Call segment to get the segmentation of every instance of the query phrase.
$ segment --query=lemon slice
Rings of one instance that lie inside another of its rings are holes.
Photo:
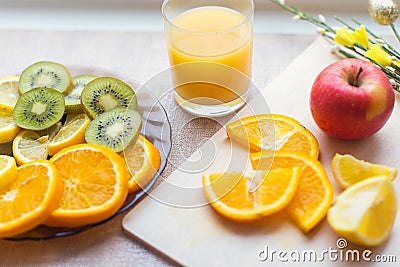
[[[48,153],[48,147],[49,139],[48,135],[42,136],[37,133],[37,132],[29,130],[22,130],[14,139],[12,147],[13,155],[16,160],[17,164],[20,165],[28,163],[34,160],[40,160],[47,159]]]
[[[17,174],[17,167],[15,159],[12,157],[4,155],[0,155],[0,188],[1,188],[7,185],[13,180],[16,178]]]
[[[10,113],[12,112],[16,103],[19,98],[18,83],[19,77],[17,76],[7,76],[9,77],[0,78],[0,111],[4,111]]]
[[[338,196],[335,203],[328,211],[328,222],[337,234],[356,244],[367,246],[373,246],[378,245],[385,241],[389,236],[396,217],[397,210],[396,195],[392,183],[388,180],[386,176],[383,175],[370,178],[357,183],[351,186]]]
[[[161,162],[160,154],[157,148],[148,140],[143,136],[139,135],[137,142],[129,145],[123,152],[119,153],[125,160],[128,169],[131,175],[129,182],[129,191],[132,192],[142,189],[148,184],[157,172],[160,166]]]
[[[80,114],[78,115],[68,115],[64,125],[58,132],[51,141],[48,146],[48,151],[49,155],[53,155],[62,149],[76,144],[81,144],[85,143],[85,136],[84,138],[86,127],[90,123],[90,119],[84,114]]]
[[[15,123],[13,119],[12,113],[8,113],[0,112],[0,144],[2,143],[6,143],[11,142],[20,131],[21,129]]]
[[[394,180],[397,174],[397,169],[382,165],[374,164],[361,160],[357,159],[351,155],[347,154],[344,155],[336,154],[332,161],[332,173],[339,186],[344,189],[348,187],[353,184],[371,177],[379,175],[385,175],[389,180]]]
[[[38,131],[35,131],[41,136],[48,136],[48,140],[53,140],[53,139],[58,132],[61,128],[62,127],[62,123],[61,122],[57,122],[56,124],[46,129]]]

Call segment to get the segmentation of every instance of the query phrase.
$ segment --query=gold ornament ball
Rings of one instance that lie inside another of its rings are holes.
[[[379,24],[384,25],[388,25],[394,22],[397,18],[399,14],[399,11],[398,6],[394,0],[369,0],[368,3],[368,10],[370,15],[373,20]]]

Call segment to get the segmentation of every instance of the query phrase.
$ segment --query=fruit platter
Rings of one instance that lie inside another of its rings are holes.
[[[15,209],[17,204],[11,204],[13,199],[18,202],[18,194],[26,195],[28,191],[34,196],[39,188],[23,188],[26,183],[37,178],[41,169],[45,170],[44,180],[35,182],[44,185],[48,179],[49,188],[43,192],[42,203],[36,203],[41,207],[39,212],[26,222],[2,228],[6,231],[2,236],[11,240],[40,240],[76,234],[97,225],[102,224],[135,205],[150,190],[165,167],[171,147],[171,130],[165,111],[154,95],[130,78],[125,77],[102,70],[73,66],[68,68],[60,63],[45,61],[31,64],[17,76],[5,77],[2,81],[1,119],[2,125],[2,144],[0,148],[5,167],[1,179],[2,187],[8,188],[6,192],[2,192],[4,202],[2,206],[6,209]],[[72,213],[78,214],[77,206],[81,201],[88,210],[82,213],[80,218],[69,219],[63,216],[51,222],[49,210],[54,211],[62,199],[74,207]],[[59,173],[64,171],[55,168],[57,155],[61,155],[61,159],[74,174],[70,173],[61,179]],[[117,198],[113,201],[101,199],[111,193],[101,196],[101,191],[111,191],[104,182],[114,184],[116,191],[107,197]],[[65,186],[72,186],[69,190],[77,189],[78,195],[66,197]],[[107,174],[110,170],[99,171],[108,164],[113,164],[114,175]],[[96,214],[89,211],[103,202],[103,210]],[[80,97],[86,93],[88,98],[82,97],[84,103],[90,109],[85,109]],[[67,182],[64,178],[73,176],[76,180]],[[92,190],[98,191],[98,197],[94,196]],[[93,87],[85,86],[94,80]],[[104,160],[111,160],[103,166]],[[94,123],[96,117],[99,124]],[[83,169],[88,170],[85,175]]]

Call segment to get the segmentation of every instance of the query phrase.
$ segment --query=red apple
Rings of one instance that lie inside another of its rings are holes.
[[[310,102],[311,112],[314,119],[319,128],[330,136],[343,139],[361,139],[372,135],[382,128],[389,118],[393,110],[395,98],[392,86],[388,78],[379,68],[364,60],[358,59],[344,59],[335,62],[327,67],[317,76],[312,87],[310,97]]]

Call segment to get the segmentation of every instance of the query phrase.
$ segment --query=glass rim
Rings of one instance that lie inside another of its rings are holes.
[[[251,7],[249,13],[245,15],[245,18],[241,22],[234,26],[218,31],[209,32],[193,31],[187,30],[180,27],[176,25],[169,19],[165,13],[166,7],[168,3],[173,0],[164,0],[161,9],[164,22],[166,22],[172,27],[181,32],[186,34],[199,35],[207,35],[205,36],[224,34],[222,33],[228,32],[245,24],[250,20],[251,20],[254,14],[255,9],[255,5],[253,0],[246,0],[250,3]]]

